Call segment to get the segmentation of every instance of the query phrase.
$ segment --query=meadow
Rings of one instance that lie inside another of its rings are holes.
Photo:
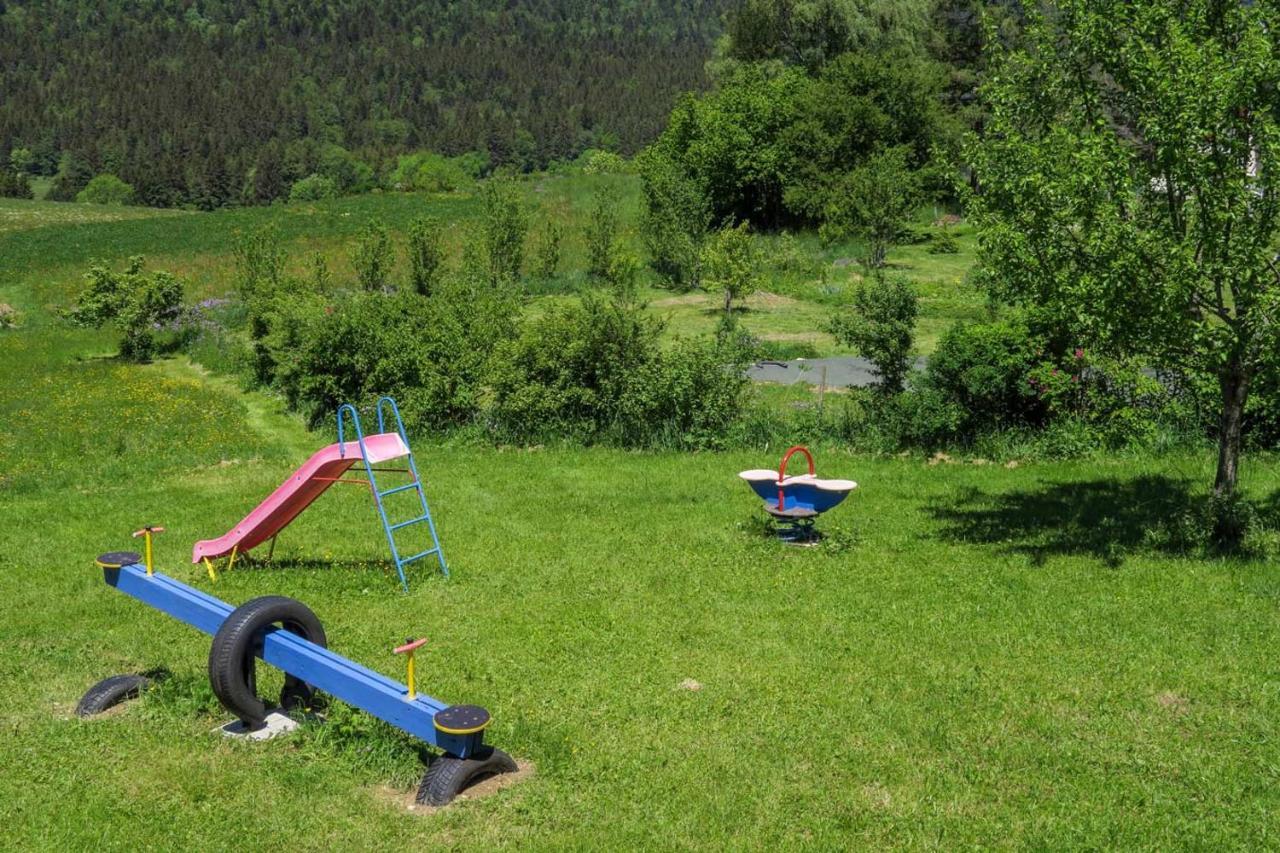
[[[1149,532],[1186,511],[1212,477],[1210,452],[1098,457],[1072,462],[864,456],[818,447],[819,472],[858,480],[858,492],[820,524],[828,536],[817,548],[791,549],[761,535],[758,504],[734,474],[773,463],[780,451],[687,454],[460,445],[411,436],[453,574],[447,581],[419,563],[401,594],[367,494],[331,491],[283,534],[273,562],[245,562],[213,583],[188,558],[191,542],[224,532],[332,435],[309,431],[276,400],[175,356],[141,367],[116,361],[112,334],[70,328],[56,314],[73,300],[88,260],[141,254],[188,279],[188,300],[225,293],[235,231],[272,221],[302,262],[316,250],[341,263],[356,231],[372,215],[397,228],[426,209],[457,223],[476,213],[472,199],[384,195],[262,210],[162,214],[23,202],[0,203],[0,298],[24,313],[18,329],[0,331],[0,600],[0,811],[14,847],[48,849],[385,849],[501,846],[539,849],[964,847],[1260,849],[1278,845],[1280,577],[1267,561],[1191,558],[1167,551]],[[483,703],[495,716],[488,738],[534,770],[517,785],[434,812],[406,809],[423,767],[415,743],[341,704],[294,735],[262,744],[230,742],[211,732],[226,719],[206,681],[208,638],[107,588],[91,562],[146,522],[166,525],[157,553],[162,570],[235,604],[266,593],[299,597],[321,617],[336,651],[397,678],[402,664],[389,650],[410,634],[430,637],[419,664],[424,689],[447,701]],[[795,239],[804,264],[772,283],[745,320],[812,336],[815,352],[833,351],[815,323],[854,275],[834,262],[852,250]],[[962,256],[931,256],[915,245],[890,256],[926,293],[920,348],[951,318],[984,310],[962,284],[972,236],[961,233]],[[80,694],[102,676],[161,667],[171,675],[141,701],[89,722],[71,713]],[[589,204],[590,187],[554,178],[529,192],[573,222]],[[704,306],[653,291],[650,302],[679,331],[713,326]],[[1280,492],[1280,467],[1271,456],[1249,456],[1241,479],[1256,496]],[[538,299],[573,298],[568,276]]]
[[[376,193],[314,203],[241,208],[211,213],[0,199],[0,300],[42,316],[73,303],[84,284],[83,274],[94,259],[119,267],[131,256],[142,254],[149,269],[167,269],[185,280],[188,300],[228,295],[234,267],[234,248],[239,235],[268,226],[277,230],[293,275],[307,276],[318,254],[336,278],[354,278],[350,255],[361,231],[371,220],[385,224],[401,247],[410,221],[426,215],[446,223],[445,242],[451,265],[459,263],[468,229],[482,211],[474,192],[434,195]],[[743,327],[761,339],[774,355],[813,357],[849,353],[825,329],[832,313],[847,302],[860,276],[856,261],[862,247],[852,239],[824,246],[812,233],[761,236],[759,245],[767,283],[738,310]],[[560,273],[550,280],[528,279],[529,317],[592,286],[585,273],[587,248],[585,233],[597,196],[609,188],[619,195],[622,246],[636,258],[644,255],[639,226],[641,199],[639,180],[633,175],[538,174],[521,182],[531,219],[530,248],[538,244],[541,223],[554,220],[564,232]],[[929,254],[926,240],[896,248],[889,256],[890,269],[910,278],[921,296],[916,348],[924,355],[932,351],[940,334],[955,321],[986,317],[985,299],[965,279],[975,251],[971,228],[962,223],[950,227],[961,251],[951,255]],[[665,320],[669,336],[706,334],[716,329],[723,295],[696,291],[679,295],[659,287],[647,269],[641,275],[641,294],[652,313]],[[920,211],[914,226],[921,239],[936,231],[932,223],[946,211],[932,205]],[[406,261],[401,253],[394,275],[406,277]]]

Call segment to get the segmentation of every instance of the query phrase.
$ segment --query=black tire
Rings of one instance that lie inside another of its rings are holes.
[[[257,728],[263,724],[269,708],[256,694],[254,675],[255,658],[261,654],[263,630],[270,626],[277,625],[322,647],[328,647],[323,625],[313,612],[301,602],[282,596],[267,596],[254,599],[240,606],[229,615],[214,637],[209,656],[208,667],[211,686],[225,708],[235,714],[249,728]],[[314,700],[315,688],[292,675],[287,674],[279,703],[287,709],[310,705]]]
[[[415,800],[418,805],[445,806],[465,789],[485,779],[504,773],[516,772],[518,768],[513,759],[501,750],[485,745],[470,757],[463,759],[446,753],[432,760],[420,784]]]
[[[137,698],[150,686],[151,680],[143,675],[135,674],[122,674],[107,678],[94,685],[86,692],[77,705],[75,712],[78,717],[90,717],[101,713],[124,702]]]

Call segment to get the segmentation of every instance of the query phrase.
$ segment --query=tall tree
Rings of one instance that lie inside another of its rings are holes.
[[[1274,369],[1280,307],[1280,257],[1276,252],[1280,191],[1280,18],[1275,0],[1062,0],[1028,26],[1026,48],[1000,50],[985,94],[990,113],[985,136],[970,148],[981,189],[973,200],[986,282],[996,293],[1025,304],[1060,338],[1120,353],[1145,353],[1167,366],[1207,372],[1216,378],[1220,405],[1215,494],[1231,497],[1237,488],[1244,408],[1258,372]]]

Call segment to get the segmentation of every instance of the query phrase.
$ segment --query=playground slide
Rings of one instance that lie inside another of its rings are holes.
[[[230,554],[234,548],[240,555],[273,537],[323,493],[352,466],[362,461],[359,442],[351,441],[343,444],[332,444],[317,452],[229,532],[219,538],[199,541],[193,547],[192,562],[199,563],[203,557],[216,558]],[[382,433],[365,437],[364,444],[371,465],[408,455],[409,449],[398,433]]]

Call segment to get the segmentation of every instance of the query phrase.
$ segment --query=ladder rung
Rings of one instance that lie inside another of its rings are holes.
[[[400,560],[400,565],[403,565],[426,556],[436,553],[440,550],[436,547],[407,558]]]
[[[384,491],[378,492],[379,497],[385,497],[400,492],[419,487],[417,486],[420,484],[416,481],[406,485],[400,486]]]
[[[425,515],[420,517],[405,521],[389,525],[389,529],[393,531],[413,524],[422,522],[427,520],[428,516]]]

